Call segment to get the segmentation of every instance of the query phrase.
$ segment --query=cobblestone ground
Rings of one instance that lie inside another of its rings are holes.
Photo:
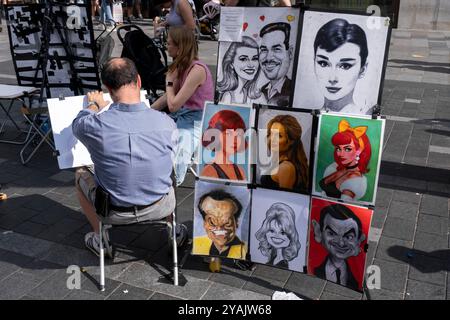
[[[307,275],[257,265],[252,271],[240,271],[229,265],[224,266],[221,273],[210,273],[201,258],[190,256],[188,246],[181,251],[182,272],[188,281],[185,286],[175,287],[158,280],[171,269],[163,230],[145,227],[118,228],[112,231],[112,240],[119,250],[114,262],[106,262],[107,290],[102,293],[97,289],[98,272],[98,260],[84,248],[83,238],[89,227],[81,212],[75,195],[73,171],[60,171],[50,149],[44,145],[28,165],[22,166],[19,159],[20,147],[0,143],[0,183],[10,199],[0,203],[0,299],[254,299],[259,300],[270,299],[274,291],[290,291],[306,299],[450,299],[449,203],[450,179],[450,33],[395,30],[393,35],[383,95],[383,113],[387,119],[385,142],[377,200],[370,238],[367,263],[379,266],[381,270],[381,288],[361,294]],[[193,199],[193,176],[189,175],[186,182],[177,190],[179,220],[192,228]],[[16,83],[7,34],[4,29],[0,34],[0,84]],[[68,275],[65,268],[70,265],[83,266],[81,290],[69,290],[66,285]],[[203,40],[200,44],[201,56],[215,73],[217,43]],[[116,38],[115,56],[120,55],[121,47]],[[15,133],[13,128],[9,127],[4,139]],[[15,107],[14,116],[20,120],[19,108]],[[149,24],[143,24],[146,32],[150,31]],[[5,118],[0,111],[0,121]]]

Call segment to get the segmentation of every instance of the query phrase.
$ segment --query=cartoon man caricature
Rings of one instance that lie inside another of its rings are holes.
[[[319,277],[350,288],[355,290],[359,290],[359,286],[357,281],[351,271],[347,261],[348,257],[358,256],[361,250],[360,245],[366,238],[362,231],[362,225],[360,219],[346,206],[339,204],[335,204],[322,208],[320,215],[320,222],[312,220],[315,241],[322,244],[324,248],[328,251],[328,255],[320,266],[316,267],[313,273]]]
[[[238,226],[238,220],[242,210],[242,205],[235,197],[225,191],[215,190],[204,195],[199,199],[198,208],[204,222],[204,226],[207,236],[195,237],[194,242],[195,253],[201,255],[207,255],[224,257],[236,259],[245,259],[247,251],[247,245],[240,240],[236,234]]]
[[[276,23],[271,23],[263,27],[260,32],[261,41],[260,48],[259,57],[261,68],[269,82],[262,87],[261,90],[268,104],[281,107],[289,107],[289,98],[291,90],[291,81],[287,76],[293,55],[293,47],[289,44],[290,32],[290,25],[287,23],[278,22]]]

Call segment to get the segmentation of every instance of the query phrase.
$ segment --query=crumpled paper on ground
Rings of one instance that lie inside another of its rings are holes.
[[[275,291],[272,297],[272,300],[304,300],[293,293],[292,292],[288,293],[280,291]]]

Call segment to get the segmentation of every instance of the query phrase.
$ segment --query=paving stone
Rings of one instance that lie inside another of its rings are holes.
[[[170,295],[169,295],[157,292],[155,292],[150,298],[150,300],[184,300]]]
[[[440,197],[429,195],[423,195],[422,202],[421,201],[420,211],[428,214],[435,215],[448,218],[449,216],[448,198]]]
[[[450,262],[450,251],[448,247],[447,236],[441,236],[422,232],[418,231],[415,237],[414,248],[421,251],[425,254],[442,259],[445,259]]]
[[[68,218],[65,218],[60,220],[56,223],[37,235],[37,237],[55,242],[60,243],[69,235],[74,232],[81,227],[85,225],[84,221],[77,220]]]
[[[40,212],[45,211],[51,207],[52,207],[58,204],[54,201],[44,196],[38,195],[30,195],[32,196],[28,196],[30,200],[24,206],[27,208],[35,210]]]
[[[284,291],[283,287],[284,287],[285,283],[283,282],[278,281],[274,280],[268,280],[261,277],[251,277],[245,284],[242,289],[251,291],[259,293],[264,295],[271,296],[272,296],[275,291]]]
[[[400,190],[394,190],[393,193],[393,200],[401,202],[411,203],[414,204],[419,204],[420,202],[421,196],[422,195],[415,192],[412,192]]]
[[[412,242],[398,239],[390,238],[383,235],[380,239],[375,257],[383,260],[400,263],[408,263],[404,261],[408,258],[408,254],[411,252],[412,246]]]
[[[88,275],[85,271],[83,274],[84,275],[83,280],[81,284],[81,290],[93,293],[97,295],[101,295],[105,298],[112,294],[121,284],[120,282],[113,280],[109,278],[105,275],[105,290],[102,292],[99,287],[100,283],[100,277],[98,276],[93,277],[92,275]]]
[[[446,271],[450,271],[450,265],[446,265],[446,263],[442,260],[417,254],[411,258],[410,267],[409,278],[418,281],[425,282],[442,286],[445,286],[446,280]]]
[[[327,292],[327,294],[331,294],[347,298],[345,299],[361,300],[362,298],[362,293],[353,290],[343,286],[329,281],[327,281],[324,291],[320,299],[326,300],[328,299],[324,299],[324,296]]]
[[[147,290],[132,286],[125,284],[120,284],[120,286],[116,288],[112,294],[108,296],[107,300],[148,300],[149,298],[153,293],[152,291]]]
[[[138,287],[145,289],[170,295],[182,298],[197,300],[201,298],[212,282],[197,279],[186,275],[187,282],[185,286],[176,287],[171,284],[169,284],[158,282],[162,274],[167,274],[167,270],[162,270],[159,272],[149,265],[134,264],[116,280]]]
[[[388,210],[384,207],[375,207],[374,212],[372,218],[371,226],[375,228],[383,228],[387,215]]]
[[[119,243],[125,246],[129,244],[135,240],[138,236],[138,234],[125,230],[127,229],[122,230],[115,228],[113,228],[109,233],[111,242],[115,244]]]
[[[14,228],[15,232],[28,235],[31,236],[35,236],[40,233],[44,231],[47,227],[48,226],[28,221],[26,221]]]
[[[373,264],[380,268],[381,274],[381,289],[402,293],[404,293],[406,284],[406,280],[408,272],[408,267],[404,264],[396,263],[379,259],[375,259]]]
[[[356,300],[349,297],[340,295],[333,293],[329,293],[331,292],[324,291],[320,298],[320,300]]]
[[[93,293],[89,291],[81,290],[72,290],[72,292],[67,295],[64,299],[65,300],[105,300],[105,296],[101,294],[97,293]]]
[[[66,171],[60,171],[60,172],[49,177],[48,178],[48,179],[60,182],[66,183],[70,183],[75,184],[74,179],[75,175],[74,172],[64,170]]]
[[[66,267],[62,266],[46,261],[34,259],[26,263],[22,267],[21,272],[31,275],[43,281],[54,275],[61,270],[66,270]]]
[[[85,267],[90,266],[99,266],[99,259],[92,253],[88,249],[81,250],[70,246],[55,244],[51,248],[46,254],[42,256],[42,259],[51,262],[64,266],[76,265]]]
[[[31,222],[40,223],[38,224],[52,225],[63,219],[64,217],[65,216],[60,213],[56,212],[50,212],[48,211],[37,215],[30,220]]]
[[[61,269],[56,272],[50,277],[28,292],[28,296],[39,299],[52,300],[60,300],[62,299],[73,291],[78,289],[71,290],[67,286],[67,281],[70,274],[66,273],[66,269]]]
[[[113,262],[109,259],[105,259],[105,277],[113,280],[117,280],[122,274],[127,272],[127,270],[136,262],[123,260],[116,257]],[[100,271],[99,262],[97,258],[97,264],[90,266],[84,266],[83,269],[86,276],[95,277],[100,276]]]
[[[390,206],[389,205],[393,196],[393,190],[379,187],[377,190],[377,192],[376,205],[375,203],[376,208],[381,208],[381,207],[385,208]]]
[[[313,276],[303,274],[299,273],[292,273],[292,274],[285,286],[285,289],[293,292],[302,298],[309,299],[319,299],[320,296],[326,284],[326,281]]]
[[[164,227],[157,226],[153,226],[145,231],[142,235],[138,236],[134,241],[130,243],[132,246],[148,250],[154,252],[160,250],[163,246],[167,244],[168,239],[167,232]]]
[[[444,217],[437,216],[425,214],[420,213],[418,221],[417,230],[438,235],[444,236],[448,233],[448,229],[449,219]]]
[[[202,298],[206,300],[221,300],[225,301],[232,300],[252,300],[257,301],[266,300],[270,300],[272,296],[264,295],[252,291],[237,289],[234,287],[223,284],[212,284]]]
[[[259,277],[271,280],[273,280],[281,282],[286,282],[290,277],[292,273],[292,271],[282,269],[260,264],[258,264],[252,274],[252,277]]]
[[[445,287],[412,280],[408,280],[408,283],[405,298],[407,300],[445,300]]]
[[[0,300],[15,300],[20,298],[28,293],[39,284],[41,280],[31,275],[21,272],[17,272],[0,282],[0,288],[3,288],[0,291]]]
[[[42,255],[50,249],[53,245],[53,243],[48,241],[34,238],[29,236],[16,233],[12,232],[13,233],[0,233],[0,248],[32,257],[38,257]]]
[[[22,208],[17,208],[8,214],[0,216],[0,226],[6,229],[13,229],[17,227],[23,222],[39,214],[40,213],[34,210],[21,207]]]
[[[398,218],[406,220],[415,221],[416,221],[418,213],[418,205],[413,203],[409,203],[396,201],[392,201],[388,212],[388,218]]]
[[[412,220],[408,220],[390,217],[388,217],[384,226],[383,235],[388,237],[411,241],[413,241],[416,224],[416,222]]]
[[[183,274],[191,276],[200,279],[205,280],[207,280],[214,274],[209,271],[209,267],[207,263],[203,261],[203,257],[197,256],[189,255],[186,261],[182,267],[182,270]]]
[[[61,244],[66,245],[80,249],[85,249],[85,245],[84,240],[85,235],[80,233],[73,233],[67,236],[63,239]]]
[[[6,252],[0,256],[0,281],[10,276],[14,273],[18,271],[25,265],[30,261],[32,260],[32,258],[25,256],[12,252]]]
[[[402,293],[394,292],[387,290],[379,289],[381,290],[375,289],[373,290],[369,290],[368,294],[365,295],[363,299],[366,300],[403,300],[403,295]]]
[[[222,263],[221,272],[212,274],[209,280],[216,283],[220,283],[224,284],[238,288],[241,288],[246,284],[244,283],[250,279],[251,271],[243,271],[238,269],[225,266]]]
[[[428,166],[437,168],[450,169],[450,155],[432,152],[430,152],[428,158]]]
[[[368,250],[366,254],[366,267],[372,264],[375,257],[376,251],[377,251],[378,243],[369,240],[368,246]]]

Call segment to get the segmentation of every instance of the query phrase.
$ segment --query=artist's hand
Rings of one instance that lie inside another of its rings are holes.
[[[97,103],[99,107],[99,111],[103,109],[105,107],[111,102],[109,101],[105,101],[103,97],[103,93],[99,91],[95,91],[91,92],[88,92],[87,94],[88,102],[93,102]]]

